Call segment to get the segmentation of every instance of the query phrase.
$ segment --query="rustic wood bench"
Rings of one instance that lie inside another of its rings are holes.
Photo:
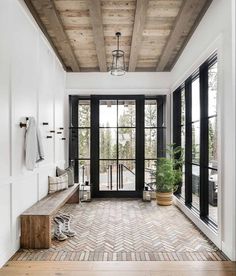
[[[66,203],[79,203],[79,184],[75,184],[75,185],[65,190],[54,193],[47,196],[33,205],[33,206],[26,210],[21,216],[21,236],[20,238],[21,248],[30,249],[45,249],[50,248],[51,244],[51,224],[53,217],[62,206]]]

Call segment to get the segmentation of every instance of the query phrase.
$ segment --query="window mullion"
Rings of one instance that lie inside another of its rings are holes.
[[[185,85],[185,118],[186,116],[185,125],[186,136],[185,147],[185,198],[185,203],[189,206],[192,202],[192,164],[191,166],[192,160],[192,123],[191,125],[192,119],[192,81],[191,77],[186,80]]]
[[[209,161],[208,152],[208,64],[206,61],[200,68],[200,217],[204,218],[208,217],[209,208],[208,205],[209,198],[208,183],[208,159]]]

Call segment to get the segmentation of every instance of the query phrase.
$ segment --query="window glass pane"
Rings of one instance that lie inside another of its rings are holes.
[[[145,100],[145,127],[156,127],[157,125],[157,101],[155,100]]]
[[[199,164],[200,160],[200,123],[198,122],[192,124],[192,162],[198,164]]]
[[[119,100],[118,103],[118,126],[121,127],[134,127],[136,122],[135,123],[136,118],[135,109],[136,111],[135,105],[135,101],[129,100]]]
[[[118,190],[127,191],[135,191],[135,161],[130,160],[124,161],[125,160],[121,160],[119,161],[118,178]]]
[[[185,150],[185,126],[182,126],[181,129],[181,147],[183,150],[184,152]],[[185,157],[184,153],[183,155],[183,159]]]
[[[79,134],[79,139],[78,144],[79,142],[79,158],[90,158],[90,129],[80,129],[78,130]]]
[[[185,89],[182,89],[181,92],[181,125],[184,125],[185,123]]]
[[[79,127],[90,127],[90,100],[79,100],[78,112],[79,122]]]
[[[156,159],[157,157],[157,129],[145,129],[145,159]]]
[[[147,185],[150,186],[154,188],[155,188],[156,178],[155,174],[156,168],[156,160],[145,160],[145,184],[149,184]]]
[[[185,198],[185,163],[183,163],[182,168],[182,183],[181,190],[181,194],[180,194],[182,198]]]
[[[117,165],[116,161],[99,161],[99,190],[102,191],[116,191],[117,189]]]
[[[218,174],[217,170],[214,170],[210,169],[209,172],[209,218],[214,222],[217,224],[218,220],[217,215],[218,195]]]
[[[103,100],[99,102],[101,103],[100,104],[99,109],[100,107],[99,118],[100,121],[99,126],[102,127],[117,127],[117,101],[111,100]]]
[[[214,64],[214,65],[209,68],[208,75],[208,114],[209,116],[216,115],[217,111],[217,63]]]
[[[199,199],[200,193],[199,195],[200,187],[200,167],[198,166],[192,165],[192,205],[199,210]]]
[[[117,137],[117,129],[115,128],[100,128],[100,159],[113,159],[117,158],[117,141],[116,143]]]
[[[199,78],[198,78],[192,82],[192,121],[196,121],[200,120],[200,93]]]
[[[183,150],[183,162],[185,159],[185,153],[184,155],[185,149],[185,126],[182,126],[181,129],[181,146]],[[182,180],[181,193],[181,197],[185,198],[185,164],[183,164],[182,169]]]
[[[217,117],[213,117],[208,120],[208,129],[209,133],[208,134],[209,152],[209,167],[216,168],[217,168],[217,131]]]
[[[86,182],[84,181],[89,181],[90,183],[90,160],[79,160],[79,182],[80,184]]]
[[[135,159],[135,129],[131,128],[121,128],[119,129],[118,130],[118,134],[119,148],[118,146],[119,154],[119,158],[122,159]]]

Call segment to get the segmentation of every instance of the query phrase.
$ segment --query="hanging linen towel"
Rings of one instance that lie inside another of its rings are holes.
[[[27,169],[30,170],[34,170],[36,163],[41,161],[44,160],[44,154],[41,136],[38,128],[35,121],[34,117],[29,117],[27,124],[25,138],[25,164]]]

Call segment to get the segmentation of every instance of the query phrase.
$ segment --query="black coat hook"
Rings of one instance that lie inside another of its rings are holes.
[[[20,122],[19,124],[20,128],[27,127],[27,123],[24,123]],[[26,121],[30,120],[28,119],[30,118],[26,117]]]

